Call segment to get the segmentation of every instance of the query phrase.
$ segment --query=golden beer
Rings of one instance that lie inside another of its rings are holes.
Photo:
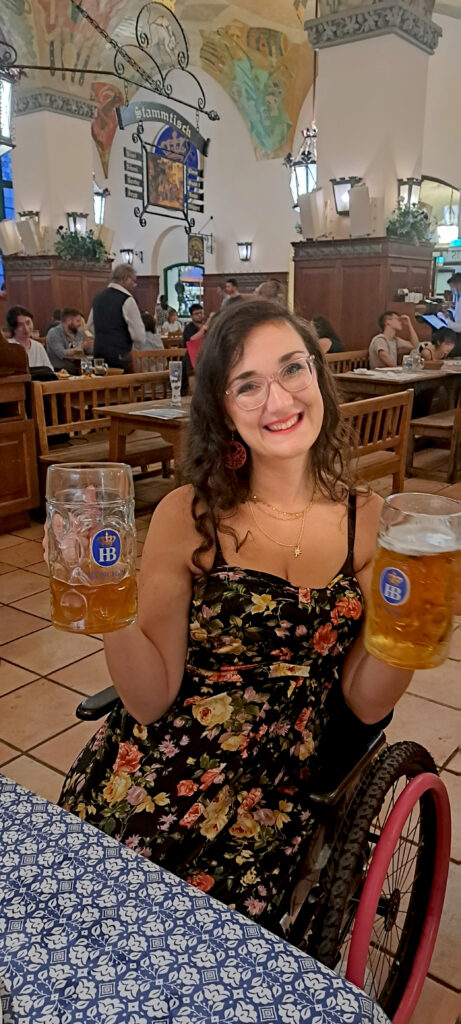
[[[110,632],[125,627],[135,620],[137,608],[136,579],[136,535],[134,525],[134,492],[131,468],[124,464],[55,464],[49,468],[47,478],[47,527],[52,623],[59,629],[79,633],[93,634]]]
[[[132,623],[136,617],[137,605],[137,593],[136,582],[133,576],[126,576],[116,582],[105,582],[92,586],[81,584],[73,584],[51,577],[50,582],[51,607],[53,625],[63,630],[91,634],[110,632]]]
[[[374,559],[370,597],[367,606],[365,644],[369,653],[392,666],[409,670],[435,668],[447,658],[452,627],[458,582],[461,539],[461,503],[438,495],[406,493],[392,496],[385,502],[380,523],[377,552]]]
[[[452,627],[456,552],[407,555],[380,545],[375,559],[370,597],[367,612],[365,641],[367,650],[378,658],[395,667],[413,669],[425,669],[435,667],[443,662],[447,656]]]

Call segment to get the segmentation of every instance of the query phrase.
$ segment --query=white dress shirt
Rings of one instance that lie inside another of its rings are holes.
[[[140,348],[144,347],[145,339],[145,328],[141,316],[139,308],[132,294],[124,287],[112,281],[108,287],[113,288],[120,291],[128,296],[127,301],[123,303],[122,312],[123,316],[128,328],[129,333],[133,343]],[[87,330],[94,336],[94,331],[93,310],[91,309],[87,322]]]
[[[461,333],[461,292],[453,292],[454,304],[452,308],[454,318],[454,322],[449,322],[448,327],[457,333]]]

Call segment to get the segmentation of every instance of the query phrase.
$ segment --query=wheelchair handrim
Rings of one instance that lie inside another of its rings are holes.
[[[424,773],[411,780],[399,797],[385,825],[373,855],[356,912],[348,957],[346,978],[359,987],[363,988],[372,931],[383,884],[397,843],[404,826],[417,802],[426,793],[430,793],[434,801],[437,817],[437,829],[432,883],[422,933],[404,992],[393,1018],[393,1024],[407,1024],[416,1005],[429,967],[442,911],[448,873],[451,830],[449,801],[446,789],[440,778],[430,773]]]

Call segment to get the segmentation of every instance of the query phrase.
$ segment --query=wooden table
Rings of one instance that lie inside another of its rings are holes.
[[[126,449],[126,439],[131,432],[141,428],[151,430],[173,445],[175,465],[176,469],[185,453],[191,398],[186,396],[182,400],[182,410],[186,415],[167,420],[154,416],[151,411],[160,408],[170,408],[170,399],[165,399],[106,406],[95,408],[94,412],[102,416],[110,417],[109,460],[123,463]]]
[[[449,407],[453,408],[456,403],[456,397],[461,389],[461,374],[459,370],[447,367],[436,371],[424,370],[416,372],[403,372],[399,373],[383,370],[377,370],[369,374],[350,371],[333,375],[340,393],[340,400],[347,401],[369,397],[385,395],[413,388],[416,396],[424,392],[437,390],[442,385],[446,388],[449,398]]]

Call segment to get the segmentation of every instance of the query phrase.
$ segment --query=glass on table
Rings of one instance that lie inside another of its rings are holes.
[[[121,463],[82,463],[78,464],[54,464],[48,468],[46,488],[48,547],[52,622],[57,628],[72,632],[91,634],[109,632],[127,626],[135,620],[137,608],[136,575],[136,538],[134,522],[134,489],[131,467]]]
[[[94,358],[94,371],[95,375],[100,376],[106,375],[108,367],[108,365],[103,358]]]
[[[94,370],[94,361],[93,357],[89,356],[85,356],[80,359],[81,374],[84,376],[91,376]]]
[[[400,493],[385,499],[378,532],[378,546],[374,561],[370,596],[366,620],[365,643],[367,651],[391,666],[407,669],[425,669],[439,666],[447,656],[453,622],[453,611],[457,592],[461,553],[461,502],[441,496],[422,493]]]
[[[174,407],[181,407],[181,396],[182,374],[182,362],[179,360],[170,360],[168,365],[171,393],[170,405]]]

